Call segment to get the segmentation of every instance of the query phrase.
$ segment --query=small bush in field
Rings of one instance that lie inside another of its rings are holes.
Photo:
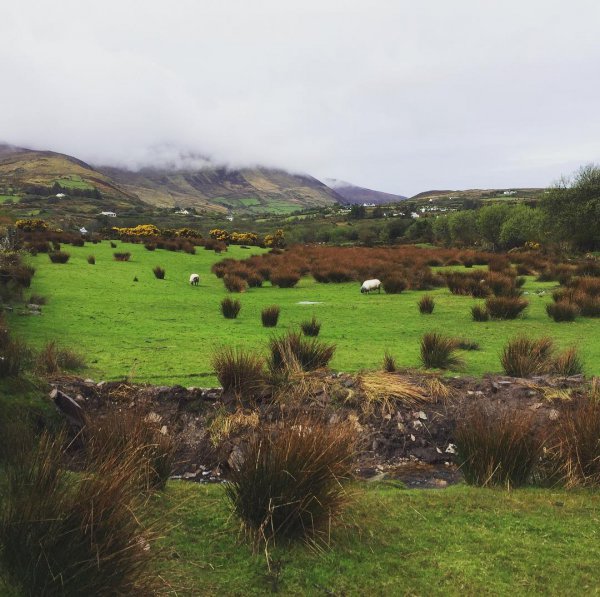
[[[263,327],[276,327],[280,313],[280,308],[275,305],[264,308],[261,312],[261,317]]]
[[[160,280],[164,279],[166,274],[166,270],[159,266],[157,266],[153,268],[153,272],[155,277]]]
[[[0,378],[18,377],[27,367],[31,360],[31,350],[20,340],[11,338],[7,328],[1,326],[0,331]]]
[[[113,255],[115,261],[126,262],[130,260],[131,254],[128,252],[114,252]]]
[[[321,328],[321,323],[317,320],[314,314],[310,320],[304,321],[300,323],[300,327],[302,331],[305,336],[315,337],[318,336]]]
[[[96,262],[95,256],[93,255],[89,255],[87,258],[88,265],[89,264],[94,265]]]
[[[244,292],[248,287],[248,283],[242,278],[238,276],[229,274],[225,274],[223,278],[224,285],[226,289],[230,292],[234,292],[239,293]]]
[[[572,347],[558,354],[551,364],[550,371],[555,374],[567,376],[582,374],[583,372],[583,363],[578,351],[575,347]]]
[[[500,320],[515,319],[528,307],[529,303],[527,300],[517,297],[498,296],[496,297],[490,297],[486,299],[486,309],[491,318]]]
[[[575,320],[579,311],[578,306],[567,301],[560,301],[555,303],[549,303],[546,307],[547,314],[556,322],[571,322]]]
[[[395,372],[397,369],[396,361],[394,357],[387,350],[384,354],[383,363],[383,367],[384,371],[391,373]]]
[[[49,258],[52,263],[58,263],[63,264],[68,262],[70,258],[70,254],[66,252],[60,251],[54,251],[49,253],[48,254]]]
[[[326,541],[332,524],[338,519],[348,498],[344,486],[351,479],[355,440],[355,433],[348,424],[329,425],[319,421],[303,418],[284,425],[260,426],[251,436],[248,442],[243,444],[241,457],[233,468],[225,491],[234,512],[241,521],[250,539],[256,544],[303,539]]]
[[[501,354],[501,363],[505,374],[514,377],[527,377],[531,375],[540,374],[548,371],[551,356],[554,348],[553,341],[549,338],[545,337],[537,340],[528,338],[524,336],[519,336],[510,340],[504,348]]]
[[[437,368],[442,369],[457,368],[463,365],[463,361],[456,355],[457,343],[455,339],[444,336],[436,332],[429,332],[422,336],[420,347],[420,356],[423,366],[427,368]]]
[[[110,243],[110,247],[114,249],[115,248],[117,248],[117,244],[111,241]]]
[[[47,298],[43,296],[39,295],[32,294],[29,299],[29,303],[32,304],[43,306],[43,305],[47,304]]]
[[[256,271],[249,272],[247,279],[247,283],[250,288],[260,288],[264,280],[262,276]]]
[[[408,282],[403,277],[396,275],[392,275],[383,279],[382,284],[384,291],[389,294],[397,294],[403,292],[408,286]]]
[[[216,351],[212,357],[212,365],[219,381],[225,392],[232,392],[241,397],[250,397],[258,393],[264,386],[265,379],[264,360],[253,351],[249,350],[227,347]]]
[[[155,251],[157,247],[156,243],[146,242],[148,243],[144,243],[144,247],[149,251]]]
[[[272,372],[282,371],[292,366],[298,366],[304,371],[310,371],[326,367],[333,356],[335,352],[335,345],[329,345],[319,341],[317,338],[307,338],[296,332],[289,332],[282,337],[270,339],[270,355],[269,366]]]
[[[230,298],[226,297],[221,302],[221,310],[224,317],[230,319],[235,319],[241,309],[241,304],[239,300],[234,300]]]
[[[473,320],[479,322],[484,322],[489,320],[489,314],[486,309],[486,308],[480,305],[476,305],[471,308],[471,312]]]
[[[432,314],[434,310],[435,304],[434,298],[428,295],[424,295],[418,302],[419,310],[421,314]]]
[[[491,411],[479,405],[458,422],[455,434],[455,438],[461,470],[467,483],[471,485],[516,487],[524,485],[529,480],[542,452],[542,442],[534,431],[532,415],[519,410]]]
[[[57,373],[64,370],[75,370],[85,368],[85,359],[80,355],[69,349],[59,347],[55,341],[49,341],[38,354],[36,360],[36,367],[39,372],[46,374],[50,374]]]
[[[292,271],[281,270],[271,271],[270,280],[273,286],[277,286],[281,288],[291,288],[295,286],[299,281],[301,276],[298,272]]]
[[[480,344],[475,341],[471,340],[467,338],[460,338],[456,340],[456,345],[458,349],[469,351],[475,351],[480,350]]]

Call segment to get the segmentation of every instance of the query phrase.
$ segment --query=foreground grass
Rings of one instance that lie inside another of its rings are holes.
[[[386,348],[394,355],[399,366],[419,366],[419,339],[424,332],[435,330],[451,335],[469,338],[479,343],[482,350],[463,354],[466,364],[463,373],[475,375],[500,371],[499,354],[507,339],[519,333],[534,337],[550,334],[560,348],[579,343],[588,374],[600,374],[600,320],[580,318],[573,323],[555,323],[546,315],[545,306],[551,299],[548,291],[544,297],[533,294],[537,290],[551,290],[555,283],[539,283],[529,278],[524,288],[531,303],[524,319],[504,322],[473,323],[470,313],[474,298],[451,295],[446,288],[429,292],[437,300],[434,314],[426,316],[419,315],[416,303],[423,293],[411,291],[396,295],[360,295],[358,283],[318,284],[310,277],[302,279],[296,288],[283,289],[266,286],[239,295],[243,308],[237,320],[224,320],[220,313],[219,302],[228,294],[220,280],[210,273],[211,264],[225,257],[244,258],[261,249],[245,250],[233,246],[222,257],[201,249],[194,255],[158,250],[149,253],[143,246],[118,243],[118,249],[112,249],[106,241],[97,245],[89,244],[81,248],[65,246],[72,258],[66,265],[52,264],[44,253],[31,259],[36,269],[31,292],[49,297],[41,317],[11,317],[11,329],[38,348],[52,339],[87,356],[91,376],[108,379],[129,377],[134,381],[145,381],[159,384],[206,385],[217,384],[209,361],[213,349],[223,344],[263,350],[271,336],[315,315],[323,323],[320,338],[338,346],[331,367],[343,371],[357,371],[364,368],[379,368]],[[273,303],[281,306],[280,323],[275,330],[263,328],[260,322],[260,311]],[[131,262],[113,262],[112,254],[116,250],[132,252]],[[151,270],[156,264],[166,268],[166,280],[156,280]],[[196,288],[189,287],[188,278],[193,271],[201,274],[201,285]],[[98,262],[92,267],[85,259],[92,253]],[[301,305],[300,301],[315,301],[317,305]]]
[[[264,554],[253,555],[249,547],[243,543],[225,502],[222,487],[171,482],[165,495],[158,496],[154,507],[171,512],[172,529],[163,541],[167,556],[161,573],[168,583],[183,594],[261,594],[276,589],[285,594],[387,595],[424,594],[600,594],[600,574],[597,565],[600,554],[600,495],[582,491],[526,489],[511,492],[455,486],[444,490],[404,490],[392,485],[360,486],[344,527],[333,532],[333,547],[320,554],[302,545],[272,551],[272,573],[268,571]]]

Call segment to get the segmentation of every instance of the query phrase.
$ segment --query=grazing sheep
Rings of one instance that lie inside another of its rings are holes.
[[[198,274],[194,273],[190,275],[189,281],[191,285],[195,285],[196,286],[198,285],[200,280],[200,276]]]
[[[379,294],[381,289],[381,284],[380,280],[376,279],[371,279],[364,281],[360,289],[361,293],[369,293],[373,290],[377,290]]]

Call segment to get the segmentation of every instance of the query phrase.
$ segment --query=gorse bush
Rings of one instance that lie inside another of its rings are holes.
[[[227,297],[221,301],[221,310],[224,317],[230,319],[235,319],[239,313],[241,309],[241,304],[239,300],[235,300]]]
[[[489,410],[478,404],[465,417],[460,419],[456,427],[455,438],[461,470],[468,484],[482,486],[494,486],[517,487],[527,483],[542,452],[542,443],[539,437],[535,434],[532,415],[521,410]]]
[[[114,252],[113,255],[115,261],[125,262],[130,260],[131,256],[131,253],[127,252]]]
[[[418,307],[421,314],[432,314],[434,310],[435,304],[434,298],[429,295],[424,295],[418,302]]]
[[[30,441],[14,453],[4,471],[5,476],[0,487],[2,507],[0,518],[0,563],[10,582],[26,595],[59,595],[69,597],[84,595],[151,595],[157,588],[154,559],[160,554],[151,545],[157,535],[144,527],[138,489],[129,480],[138,473],[136,456],[127,453],[100,463],[92,473],[83,472],[75,476],[63,468],[65,436],[53,438],[44,432],[39,441]]]
[[[316,318],[314,314],[311,319],[304,321],[300,323],[300,327],[302,331],[305,336],[314,337],[318,336],[321,328],[321,324]]]
[[[49,253],[48,254],[49,258],[52,263],[56,263],[63,264],[68,262],[70,258],[70,254],[66,252],[58,251],[54,251]]]
[[[515,319],[528,307],[529,303],[527,300],[517,297],[497,296],[499,297],[490,297],[486,299],[486,310],[491,318],[500,320]]]
[[[241,397],[252,397],[261,391],[265,383],[264,359],[253,351],[240,348],[225,347],[218,350],[212,355],[212,364],[219,382],[225,392],[232,392]]]
[[[263,327],[274,327],[277,325],[280,313],[280,309],[277,305],[273,305],[263,309],[261,312],[261,319]]]
[[[166,274],[166,270],[163,268],[159,266],[155,266],[153,269],[154,276],[158,279],[162,280],[163,279],[164,279]]]
[[[435,332],[430,332],[423,335],[420,345],[420,357],[422,365],[427,368],[434,368],[447,369],[460,367],[465,363],[456,355],[457,341],[453,338],[447,337]]]
[[[296,366],[300,368],[304,371],[310,371],[326,367],[333,356],[335,352],[335,345],[331,345],[321,342],[316,338],[307,338],[299,333],[293,332],[290,332],[278,338],[272,338],[269,344],[270,352],[269,367],[272,372],[282,371],[291,366]]]
[[[225,487],[225,491],[235,513],[241,521],[249,537],[255,544],[304,539],[326,541],[332,523],[338,520],[348,499],[344,486],[351,479],[354,448],[354,432],[348,424],[328,425],[316,420],[304,418],[284,424],[259,427],[241,448],[242,454],[231,472],[230,481]]]
[[[577,305],[566,301],[561,301],[554,303],[549,303],[546,307],[547,314],[556,322],[571,322],[575,320],[579,312]]]

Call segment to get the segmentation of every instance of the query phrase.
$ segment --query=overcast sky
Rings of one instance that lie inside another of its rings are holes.
[[[280,0],[81,0],[52,2],[23,0],[3,4],[0,20],[0,140],[23,146],[61,151],[97,164],[144,165],[171,162],[179,156],[197,152],[230,165],[262,164],[344,180],[379,190],[411,195],[423,190],[547,185],[585,163],[600,161],[600,3],[596,0],[434,0],[430,1]]]

